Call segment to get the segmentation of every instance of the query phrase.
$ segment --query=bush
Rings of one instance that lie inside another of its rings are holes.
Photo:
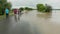
[[[25,6],[25,10],[34,10],[32,8],[26,7]]]
[[[20,8],[18,9],[22,11],[25,9],[22,7]]]
[[[46,7],[45,12],[51,12],[52,8],[51,6],[46,4]]]
[[[12,6],[11,3],[6,3],[5,6],[7,8],[10,10]]]
[[[45,10],[45,6],[42,4],[37,4],[37,10],[40,11],[44,11]]]

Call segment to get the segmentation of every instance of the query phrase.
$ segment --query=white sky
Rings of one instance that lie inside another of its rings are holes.
[[[24,6],[22,7],[28,6],[26,7],[31,7],[36,8],[36,4],[41,3],[45,4],[46,3],[52,6],[52,7],[58,9],[56,8],[60,8],[60,0],[7,0],[12,3],[12,8],[18,8]]]

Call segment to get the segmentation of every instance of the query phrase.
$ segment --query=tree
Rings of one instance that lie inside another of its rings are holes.
[[[32,8],[26,7],[25,6],[25,10],[34,10]]]
[[[0,2],[0,13],[1,15],[2,13],[2,7],[1,6],[2,6]]]
[[[25,9],[22,7],[20,8],[18,9],[22,11]]]
[[[51,12],[52,8],[50,5],[44,4],[46,5],[41,4],[37,4],[37,10],[41,12],[41,11],[44,12]]]
[[[25,7],[25,10],[28,10],[28,7]]]
[[[37,4],[37,10],[40,11],[44,11],[45,10],[45,6],[42,4]]]
[[[45,12],[51,12],[52,8],[50,5],[45,4],[46,10],[45,8]]]
[[[10,2],[5,4],[5,8],[8,8],[10,10],[12,6]]]
[[[0,0],[0,14],[4,14],[6,7],[10,9],[12,5],[10,4],[12,3],[8,3],[7,0]]]
[[[0,14],[1,14],[5,13],[2,11],[5,9],[4,6],[7,1],[8,0],[0,0]]]

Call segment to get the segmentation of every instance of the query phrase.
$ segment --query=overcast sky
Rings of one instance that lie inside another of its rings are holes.
[[[23,7],[27,6],[28,7],[36,8],[36,4],[41,3],[45,4],[45,3],[50,5],[54,8],[60,8],[60,0],[9,0],[7,1],[12,3],[12,8],[18,8],[23,6]]]

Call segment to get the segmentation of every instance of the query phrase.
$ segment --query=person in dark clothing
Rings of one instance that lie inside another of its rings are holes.
[[[17,9],[12,10],[14,11],[14,14],[17,14]]]
[[[18,19],[20,19],[20,10],[18,8]]]
[[[18,13],[18,19],[20,19],[21,14],[22,16],[22,12],[19,8]]]
[[[15,20],[17,20],[17,16],[18,10],[16,9],[12,10],[14,11]]]

